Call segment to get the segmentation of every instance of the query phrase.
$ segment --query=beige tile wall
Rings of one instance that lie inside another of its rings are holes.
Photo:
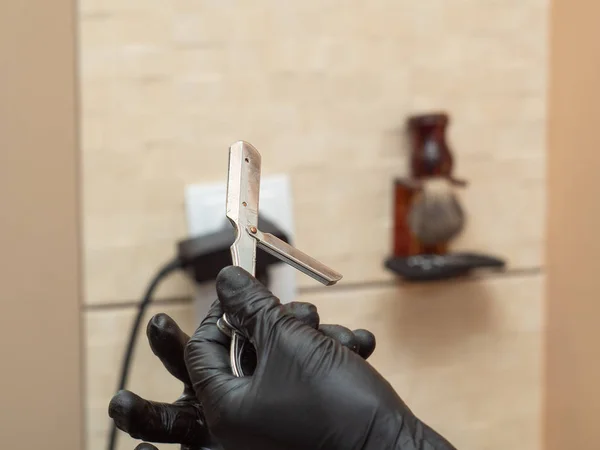
[[[306,0],[302,2],[209,0],[138,1],[80,0],[85,268],[85,290],[88,360],[89,450],[103,448],[107,404],[115,384],[118,361],[133,311],[115,304],[136,301],[156,267],[174,254],[174,241],[186,235],[183,196],[185,184],[225,180],[228,145],[239,138],[250,141],[262,151],[265,174],[287,172],[292,178],[298,247],[341,271],[352,288],[304,292],[304,299],[317,302],[329,321],[371,326],[379,338],[379,349],[372,359],[421,415],[467,449],[502,449],[510,446],[538,450],[540,326],[545,202],[545,129],[548,0],[373,0]],[[399,287],[381,265],[390,248],[391,178],[405,173],[406,149],[399,135],[407,114],[445,109],[453,118],[448,138],[457,156],[457,174],[472,183],[460,196],[470,216],[468,226],[455,247],[495,253],[508,259],[510,274],[424,288]],[[179,392],[142,344],[131,383],[142,395],[171,399]],[[181,277],[173,277],[159,291],[162,300],[187,298],[191,288]],[[191,331],[189,304],[183,302],[157,308],[174,314]],[[314,287],[312,280],[300,275],[300,285]]]

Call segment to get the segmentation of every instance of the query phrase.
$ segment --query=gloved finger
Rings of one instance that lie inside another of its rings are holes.
[[[175,321],[166,314],[162,313],[154,316],[148,323],[146,332],[150,346],[153,352],[161,361],[166,369],[175,377],[187,385],[191,384],[189,376],[184,360],[184,352],[185,346],[189,340],[189,336],[181,330]]]
[[[321,325],[319,329],[323,334],[337,341],[354,352],[358,352],[358,343],[355,337],[353,332],[349,329],[340,325]]]
[[[296,318],[296,319],[309,326],[316,329],[319,327],[320,319],[316,306],[310,303],[304,302],[291,302],[282,305],[281,308],[284,314],[290,315]]]
[[[156,447],[151,444],[147,443],[142,443],[137,446],[136,447],[134,450],[158,450]]]
[[[207,429],[204,425],[204,419],[201,410],[198,405],[190,404],[170,404],[148,401],[129,391],[122,391],[117,393],[112,399],[109,405],[109,416],[114,420],[116,427],[127,433],[133,438],[148,441],[163,443],[197,444],[209,441],[209,434]]]
[[[223,312],[219,301],[215,301],[211,307],[208,314],[188,342],[185,348],[184,358],[196,396],[202,403],[215,401],[227,393],[242,385],[246,380],[233,376],[230,361],[230,339],[217,327],[217,321],[222,317]]]
[[[359,329],[353,331],[356,341],[358,345],[358,354],[366,360],[371,356],[374,351],[376,347],[376,339],[373,333],[367,330],[363,329]]]
[[[233,326],[239,329],[244,334],[252,339],[259,351],[263,344],[271,333],[275,322],[283,316],[280,302],[264,285],[242,268],[235,266],[228,266],[221,270],[217,277],[216,286],[217,294],[222,306]]]

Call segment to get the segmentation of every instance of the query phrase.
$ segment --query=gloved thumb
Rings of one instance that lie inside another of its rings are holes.
[[[280,301],[264,285],[242,268],[235,266],[228,266],[219,272],[216,282],[216,291],[222,307],[232,325],[252,340],[259,349],[271,330],[276,321],[283,315]]]

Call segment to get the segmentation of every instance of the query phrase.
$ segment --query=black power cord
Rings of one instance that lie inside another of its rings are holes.
[[[142,299],[138,305],[138,311],[131,329],[128,344],[123,358],[118,391],[125,390],[133,356],[137,336],[143,317],[157,287],[164,278],[178,270],[185,270],[192,280],[199,284],[216,279],[218,272],[224,267],[231,264],[231,258],[230,247],[235,239],[234,228],[227,224],[223,229],[208,235],[181,240],[177,244],[177,256],[163,266],[151,280]],[[267,267],[273,264],[281,264],[278,258],[260,250],[257,254],[256,267],[256,276],[263,284],[268,285],[268,278]],[[258,225],[263,232],[271,233],[286,243],[290,243],[288,236],[279,229],[275,224],[264,218],[259,218]],[[110,432],[107,449],[115,450],[118,431],[115,422],[111,421]]]
[[[183,263],[178,257],[163,266],[155,275],[149,284],[143,297],[138,306],[138,311],[131,329],[128,343],[122,365],[119,385],[118,390],[125,389],[129,373],[137,336],[139,328],[145,312],[152,299],[153,294],[156,289],[162,280],[175,271],[183,268]],[[115,422],[111,420],[111,426],[110,435],[108,443],[108,450],[112,450],[116,449],[117,429]]]

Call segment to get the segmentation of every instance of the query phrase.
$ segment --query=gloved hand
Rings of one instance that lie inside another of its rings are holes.
[[[278,299],[253,277],[239,267],[226,267],[217,278],[217,291],[220,304],[216,304],[186,346],[185,359],[195,392],[203,407],[208,428],[226,450],[354,450],[374,450],[455,449],[451,444],[416,417],[388,383],[370,364],[332,339],[285,312]],[[230,373],[229,340],[215,325],[224,311],[232,324],[250,338],[257,352],[258,363],[253,376],[237,378]]]
[[[121,391],[114,396],[109,405],[109,415],[115,422],[118,428],[127,433],[133,438],[156,443],[172,443],[181,444],[182,450],[199,450],[204,448],[214,450],[222,448],[206,429],[202,408],[191,386],[191,382],[184,361],[184,348],[190,339],[167,314],[158,314],[149,321],[147,328],[147,336],[152,350],[170,373],[184,384],[184,390],[182,396],[172,404],[154,402],[146,400],[129,391]],[[336,341],[354,351],[366,359],[371,355],[375,347],[375,337],[367,330],[357,330],[353,332],[344,327],[336,325],[320,325],[320,319],[315,307],[308,303],[294,302],[282,305],[282,313],[290,316]],[[152,444],[142,443],[135,450],[157,450]]]

